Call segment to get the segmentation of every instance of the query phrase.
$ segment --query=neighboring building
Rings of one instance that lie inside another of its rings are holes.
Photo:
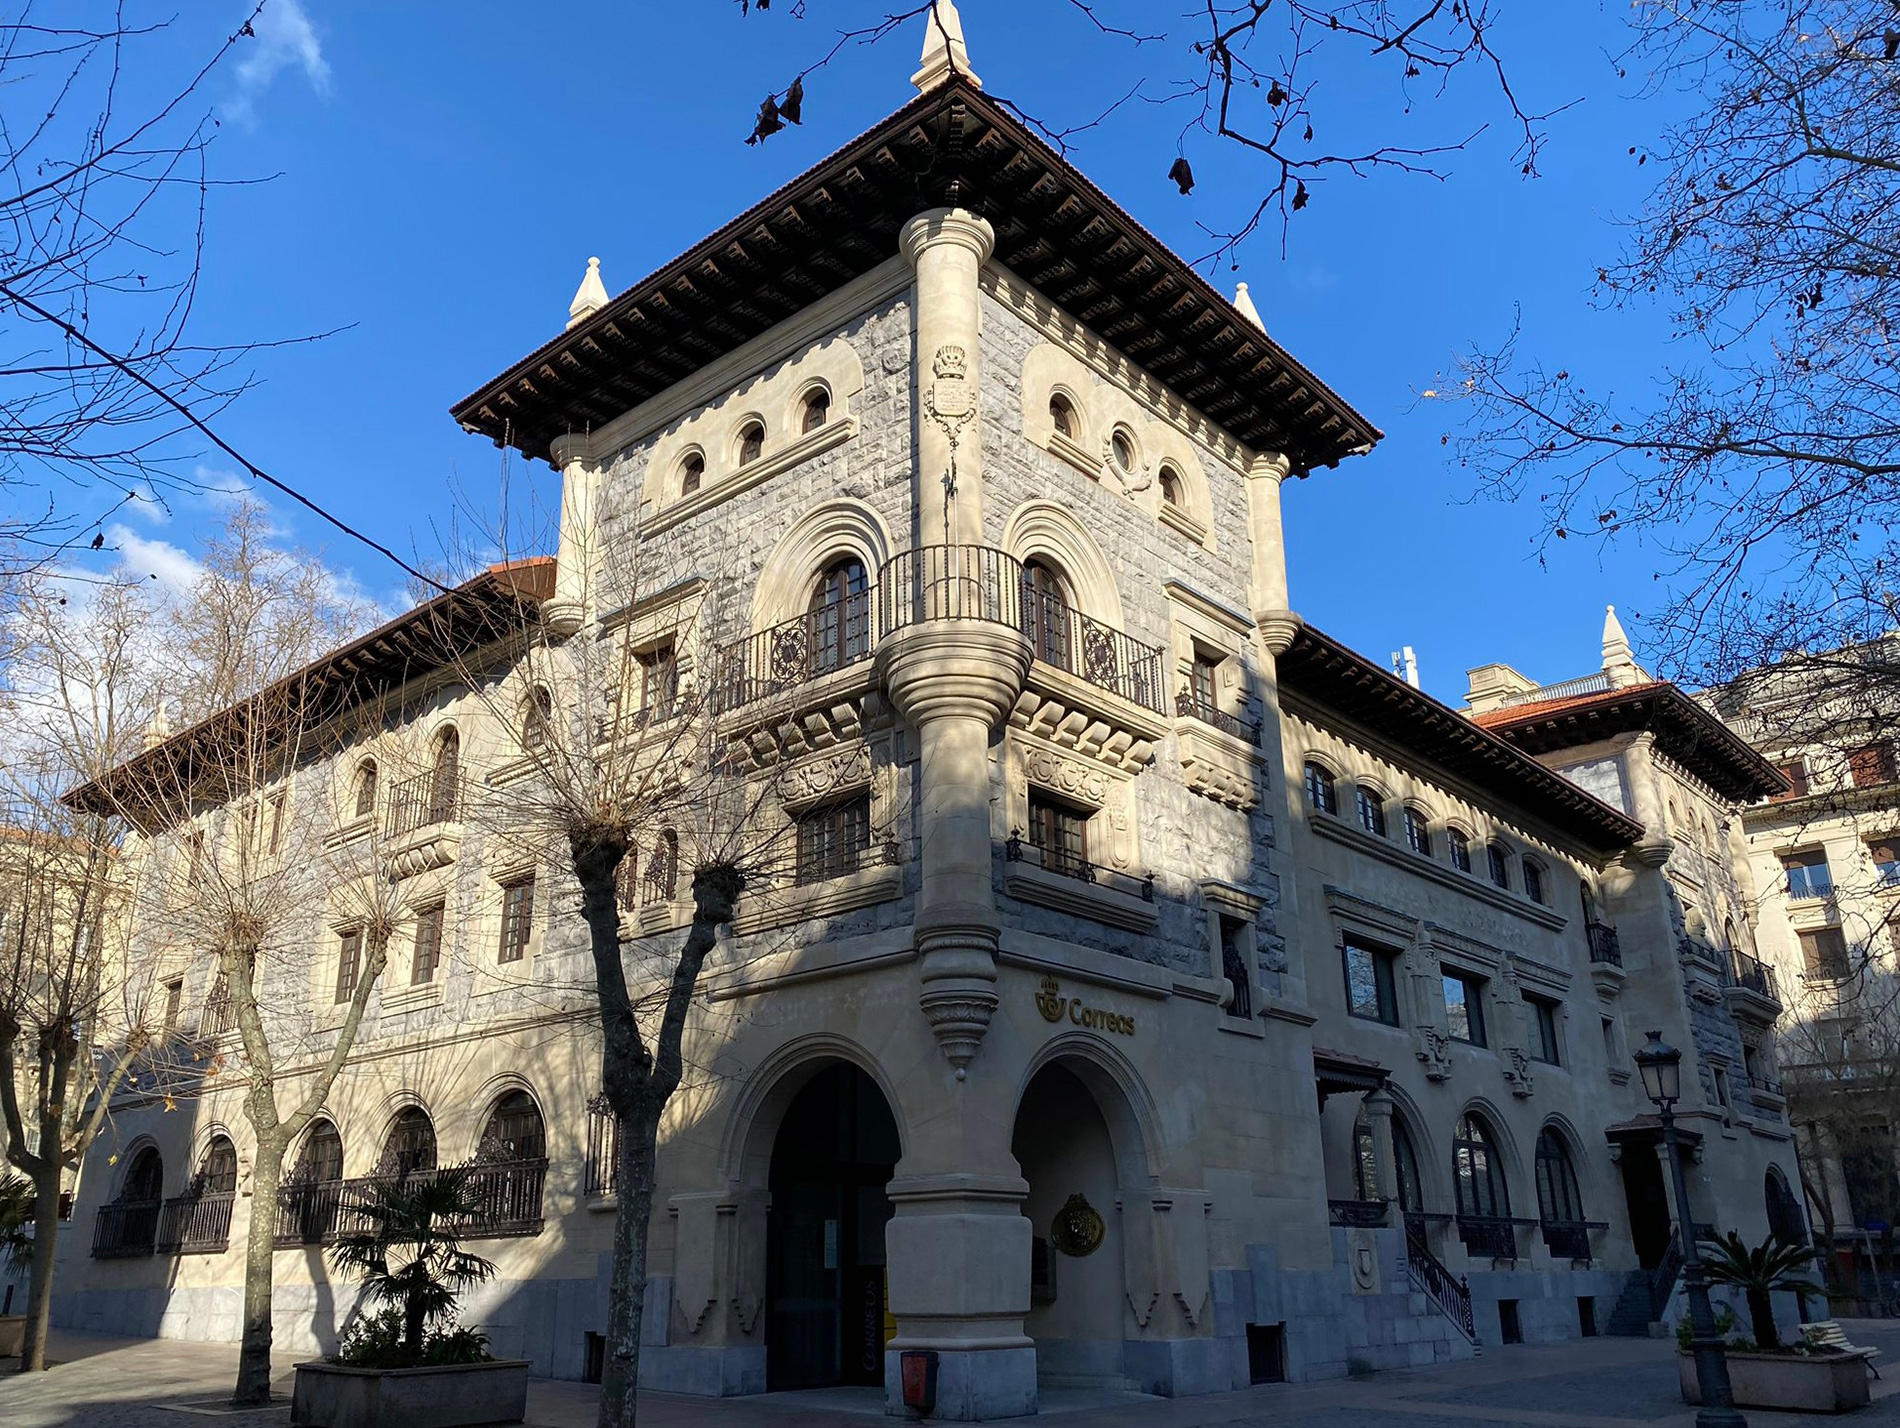
[[[1788,1004],[1782,1055],[1791,1119],[1800,1137],[1811,1219],[1846,1247],[1900,1220],[1893,1126],[1900,1115],[1900,1005],[1895,996],[1895,955],[1900,936],[1900,797],[1893,729],[1895,674],[1900,671],[1900,635],[1857,646],[1793,658],[1744,676],[1712,694],[1710,705],[1781,769],[1787,791],[1743,812],[1761,956],[1774,967]]]
[[[898,1350],[937,1351],[941,1418],[1025,1415],[1052,1384],[1186,1394],[1468,1356],[1480,1342],[1646,1328],[1667,1231],[1654,1126],[1627,1071],[1631,1032],[1662,1026],[1691,1058],[1696,1217],[1759,1237],[1793,1152],[1765,1086],[1774,989],[1734,982],[1712,941],[1735,900],[1722,863],[1664,829],[1661,779],[1696,816],[1780,786],[1746,748],[1693,749],[1691,704],[1651,685],[1657,730],[1614,739],[1573,782],[1307,627],[1287,603],[1280,486],[1370,447],[1370,425],[979,88],[953,26],[931,28],[916,101],[614,300],[590,267],[563,334],[454,408],[462,425],[559,466],[565,486],[559,562],[488,573],[302,673],[332,731],[265,787],[151,824],[145,854],[190,861],[256,842],[258,799],[285,798],[288,850],[371,848],[403,889],[405,928],[354,1055],[276,1206],[250,1204],[240,1091],[217,1077],[183,1115],[127,1105],[113,1166],[95,1158],[80,1204],[97,1237],[62,1264],[61,1322],[104,1330],[233,1338],[247,1218],[278,1217],[278,1343],[332,1344],[354,1301],[322,1263],[344,1184],[471,1159],[497,1187],[494,1213],[471,1233],[501,1271],[467,1306],[496,1349],[571,1379],[599,1371],[613,1125],[591,1109],[600,1047],[572,874],[482,813],[518,785],[540,720],[586,722],[544,695],[484,611],[525,601],[573,659],[616,644],[639,671],[615,697],[664,724],[682,686],[700,691],[798,849],[778,895],[744,901],[688,1023],[687,1062],[699,1070],[664,1126],[642,1375],[650,1386],[712,1395],[854,1383],[894,1390]],[[316,1044],[361,962],[361,925],[320,886],[299,958],[267,960],[274,1006],[306,1009]],[[662,966],[688,916],[678,841],[648,836],[622,907],[630,967]],[[198,957],[172,971],[227,1048],[211,972]],[[126,1237],[123,1205],[166,1202],[174,1233]],[[187,730],[146,757],[191,749]]]

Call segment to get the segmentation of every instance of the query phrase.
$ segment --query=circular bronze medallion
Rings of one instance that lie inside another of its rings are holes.
[[[1105,1235],[1105,1226],[1101,1216],[1081,1193],[1072,1194],[1053,1220],[1049,1239],[1057,1250],[1070,1257],[1079,1258],[1088,1256],[1099,1248]]]

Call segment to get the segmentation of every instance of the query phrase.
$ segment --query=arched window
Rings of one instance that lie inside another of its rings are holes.
[[[450,725],[437,737],[432,764],[429,803],[429,822],[443,822],[453,818],[457,806],[459,789],[459,732]]]
[[[816,387],[807,393],[804,399],[802,411],[802,432],[809,433],[823,427],[828,419],[831,400],[830,393],[822,387]]]
[[[679,483],[681,496],[691,495],[700,489],[704,476],[706,463],[703,454],[696,452],[691,452],[682,458],[679,469]]]
[[[210,1141],[194,1179],[194,1188],[198,1193],[223,1196],[235,1194],[238,1178],[238,1161],[234,1146],[229,1138],[218,1134]]]
[[[1357,791],[1356,802],[1358,816],[1364,830],[1379,837],[1386,837],[1387,830],[1383,797],[1375,790],[1361,784]]]
[[[870,652],[870,600],[868,574],[862,562],[851,556],[833,563],[821,576],[809,599],[807,625],[810,647],[810,669],[815,673],[824,673],[853,664]]]
[[[552,743],[552,699],[550,691],[544,686],[536,685],[523,702],[521,737],[523,748],[531,753],[547,749]]]
[[[1510,885],[1509,860],[1506,851],[1500,844],[1490,844],[1486,850],[1489,873],[1493,883],[1499,887],[1508,889]]]
[[[1043,561],[1032,559],[1023,564],[1023,597],[1025,633],[1029,636],[1034,657],[1064,670],[1070,668],[1070,602],[1066,585],[1059,572]]]
[[[765,433],[762,423],[755,420],[747,423],[740,432],[738,450],[738,466],[745,467],[761,458]]]
[[[378,1174],[402,1179],[432,1171],[437,1167],[436,1139],[432,1121],[427,1112],[418,1106],[409,1106],[400,1112],[391,1126],[378,1166]]]
[[[1052,395],[1049,402],[1049,412],[1053,428],[1057,433],[1072,440],[1077,438],[1079,433],[1079,425],[1073,405],[1066,396],[1058,393]]]
[[[677,835],[670,829],[661,834],[648,861],[647,884],[647,901],[670,902],[676,897],[679,861],[679,847]]]
[[[1413,851],[1429,857],[1433,853],[1428,820],[1424,812],[1408,806],[1403,813],[1403,827],[1407,846]]]
[[[297,1184],[322,1184],[339,1182],[343,1177],[343,1145],[336,1127],[327,1119],[320,1118],[313,1122],[304,1139],[291,1179]]]
[[[1308,802],[1313,809],[1330,814],[1338,814],[1336,781],[1331,771],[1314,761],[1305,764],[1304,779]]]
[[[1124,473],[1132,473],[1136,463],[1136,456],[1133,440],[1125,430],[1117,429],[1112,433],[1110,443],[1111,457],[1117,469]]]
[[[1459,1217],[1492,1218],[1508,1217],[1510,1212],[1507,1188],[1491,1130],[1482,1117],[1475,1113],[1467,1113],[1458,1120],[1454,1142],[1454,1179]]]
[[[1451,862],[1455,869],[1468,874],[1472,871],[1470,841],[1468,835],[1456,828],[1447,829],[1446,838]]]
[[[1561,1137],[1553,1127],[1546,1127],[1539,1135],[1535,1156],[1535,1174],[1540,1220],[1545,1224],[1581,1224],[1585,1219],[1578,1184],[1569,1153]]]
[[[516,1090],[504,1094],[492,1108],[480,1142],[476,1158],[488,1161],[525,1161],[546,1159],[546,1142],[543,1118],[534,1100],[526,1091]]]
[[[1736,935],[1735,925],[1732,919],[1725,917],[1723,927],[1724,947],[1732,952],[1740,950]]]
[[[1780,1167],[1770,1166],[1765,1174],[1764,1189],[1768,1223],[1771,1234],[1792,1243],[1805,1246],[1808,1242],[1808,1232],[1801,1206]]]
[[[156,1147],[148,1146],[139,1151],[129,1166],[120,1191],[119,1202],[130,1205],[156,1205],[162,1200],[164,1171],[162,1157]]]
[[[1377,1170],[1377,1157],[1369,1117],[1362,1105],[1353,1126],[1353,1162],[1356,1198],[1364,1203],[1381,1199]]]
[[[1171,466],[1163,465],[1158,472],[1158,482],[1160,497],[1165,505],[1179,509],[1182,505],[1183,497],[1181,478]]]
[[[374,759],[366,759],[357,767],[355,787],[355,814],[359,817],[371,816],[374,812],[378,789],[378,768]]]
[[[616,871],[615,881],[618,906],[623,911],[633,910],[639,903],[639,860],[637,848],[629,846]]]
[[[1543,869],[1537,862],[1527,858],[1522,863],[1523,889],[1526,895],[1535,902],[1542,903],[1546,901],[1545,883]]]
[[[1403,1120],[1396,1113],[1391,1120],[1396,1185],[1400,1210],[1406,1213],[1421,1213],[1424,1209],[1422,1183],[1418,1157],[1411,1137]]]

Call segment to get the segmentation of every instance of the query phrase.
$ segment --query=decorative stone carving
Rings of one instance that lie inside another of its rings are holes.
[[[925,988],[920,995],[920,1005],[944,1055],[960,1080],[965,1079],[968,1064],[976,1055],[1000,1000],[996,992],[967,987]]]
[[[1380,1292],[1380,1280],[1377,1244],[1374,1231],[1367,1229],[1350,1229],[1348,1233],[1348,1258],[1355,1294],[1374,1294]]]
[[[1450,1039],[1446,1032],[1431,1024],[1421,1024],[1416,1027],[1416,1056],[1424,1065],[1426,1076],[1433,1081],[1445,1081],[1452,1075],[1452,1069],[1447,1055]]]
[[[814,803],[841,792],[868,786],[874,778],[874,760],[870,744],[866,742],[828,754],[803,760],[786,768],[782,776],[782,798],[788,809]]]
[[[1072,1258],[1084,1258],[1096,1252],[1104,1240],[1106,1227],[1101,1215],[1088,1201],[1085,1195],[1078,1192],[1070,1196],[1051,1221],[1050,1242],[1061,1253]]]
[[[969,377],[967,352],[959,345],[946,344],[937,350],[932,365],[934,380],[925,395],[925,412],[944,433],[954,451],[965,429],[976,417],[975,397]]]
[[[1504,1054],[1503,1077],[1512,1094],[1520,1098],[1527,1098],[1534,1094],[1534,1082],[1527,1053],[1520,1047],[1505,1047]]]
[[[1023,754],[1024,770],[1029,781],[1041,787],[1099,808],[1106,805],[1110,796],[1110,779],[1102,770],[1061,756],[1047,749],[1026,747]]]

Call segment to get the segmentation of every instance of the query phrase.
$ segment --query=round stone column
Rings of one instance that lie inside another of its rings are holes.
[[[915,270],[917,444],[915,472],[919,545],[978,544],[982,539],[982,452],[978,397],[980,389],[980,268],[994,249],[994,231],[984,219],[961,209],[930,209],[907,223],[900,236],[901,249]]]
[[[1291,469],[1287,457],[1276,453],[1265,453],[1255,457],[1246,470],[1252,558],[1250,578],[1250,605],[1268,652],[1277,657],[1289,647],[1299,625],[1299,617],[1290,610],[1281,504],[1281,485]]]
[[[598,561],[594,525],[596,471],[590,461],[586,437],[571,434],[558,437],[550,444],[550,460],[562,473],[563,485],[555,593],[543,609],[543,623],[554,636],[564,638],[577,632],[591,615],[594,601],[590,598],[594,564]]]

